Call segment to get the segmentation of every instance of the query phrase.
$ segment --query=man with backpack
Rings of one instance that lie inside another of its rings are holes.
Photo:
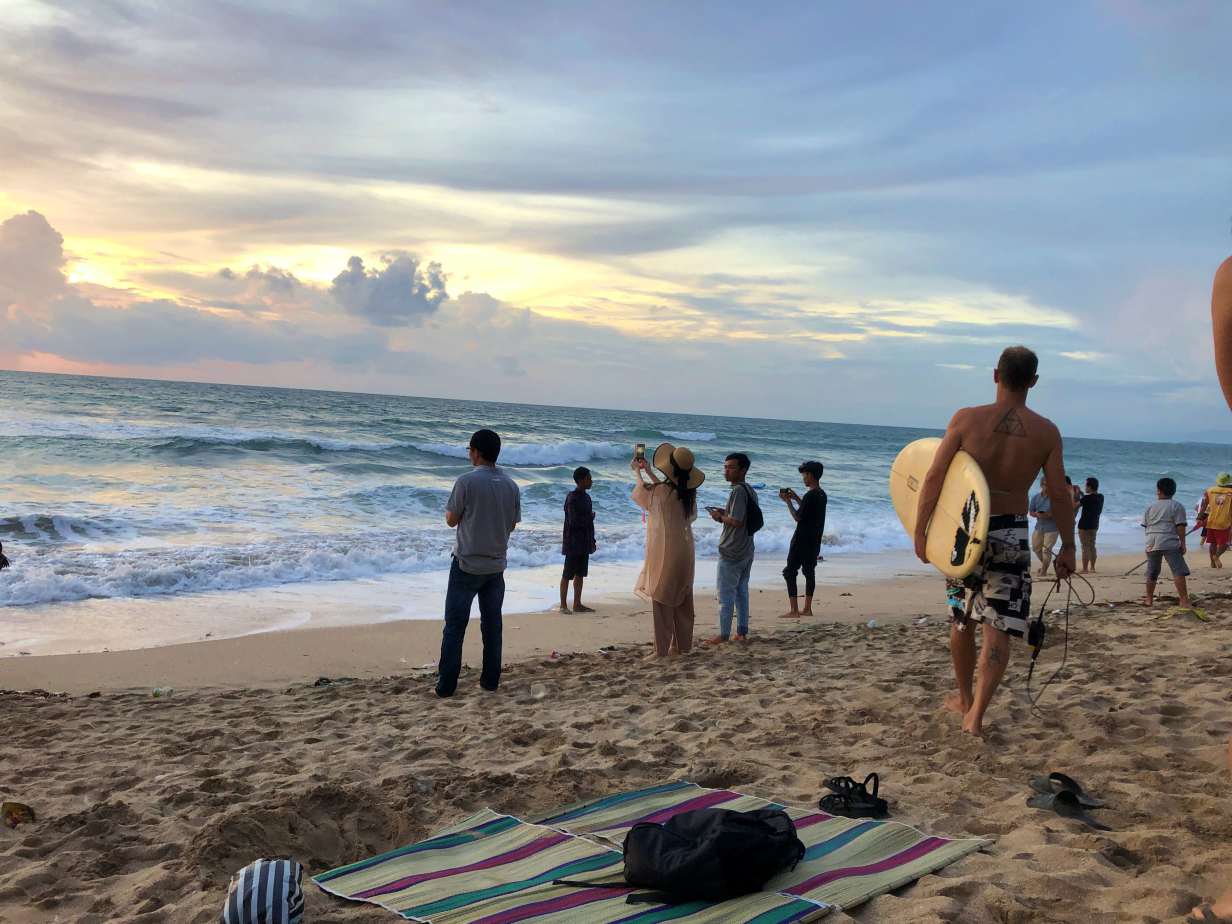
[[[747,639],[749,627],[749,598],[748,585],[755,552],[753,536],[764,523],[756,493],[745,481],[751,463],[747,454],[736,452],[728,455],[724,463],[724,477],[733,486],[725,508],[708,508],[712,519],[722,524],[723,528],[718,547],[717,587],[719,603],[719,634],[710,640],[710,645],[725,642],[731,638],[733,610],[736,617],[736,639],[741,642]]]
[[[1211,568],[1223,568],[1221,558],[1232,542],[1232,473],[1222,472],[1217,476],[1215,485],[1205,491],[1198,510],[1197,523],[1204,528],[1203,539],[1208,545]]]

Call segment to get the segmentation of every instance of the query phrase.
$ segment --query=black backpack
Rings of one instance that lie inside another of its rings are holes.
[[[742,484],[747,493],[747,504],[745,526],[748,535],[752,536],[764,526],[764,517],[754,493],[746,484]]]
[[[625,883],[653,891],[628,895],[626,902],[679,904],[694,901],[722,901],[758,891],[778,873],[795,867],[806,851],[789,816],[781,810],[768,808],[747,812],[711,808],[680,813],[664,823],[638,823],[628,833],[624,843]],[[560,880],[560,884],[588,887],[625,887],[621,884]]]

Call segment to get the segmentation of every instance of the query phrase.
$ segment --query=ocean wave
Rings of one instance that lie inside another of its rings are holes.
[[[105,518],[93,518],[69,515],[36,513],[0,517],[0,536],[31,541],[80,542],[119,535],[131,535],[133,531],[127,522]]]
[[[517,466],[550,466],[606,459],[616,459],[631,455],[631,447],[618,443],[603,441],[567,440],[553,443],[505,444],[500,450],[499,464]],[[468,449],[466,444],[426,442],[413,444],[414,448],[425,453],[460,459],[468,459]]]
[[[710,442],[717,439],[717,433],[706,431],[681,431],[661,430],[660,432],[663,436],[673,439],[695,442]]]
[[[36,439],[93,439],[102,441],[153,442],[151,449],[179,454],[189,454],[223,448],[233,448],[262,452],[281,450],[319,452],[377,451],[411,447],[408,442],[352,439],[341,439],[313,433],[304,434],[291,432],[203,426],[181,426],[167,427],[102,420],[85,421],[59,418],[46,419],[19,419],[0,423],[0,437]]]

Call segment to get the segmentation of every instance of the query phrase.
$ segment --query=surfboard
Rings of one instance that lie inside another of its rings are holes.
[[[960,579],[968,575],[976,566],[986,546],[990,514],[990,493],[986,479],[977,462],[966,452],[960,450],[950,464],[936,508],[928,528],[926,552],[929,562],[948,577]],[[941,441],[938,437],[913,441],[902,449],[892,465],[889,486],[894,508],[909,538],[914,536],[920,491]]]

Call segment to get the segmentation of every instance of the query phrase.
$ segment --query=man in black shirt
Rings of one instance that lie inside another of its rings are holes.
[[[577,488],[566,496],[564,507],[565,512],[562,540],[562,553],[565,558],[560,587],[560,613],[568,613],[567,596],[570,581],[573,586],[573,613],[593,613],[593,609],[580,603],[584,581],[588,573],[589,556],[597,550],[595,532],[593,506],[588,491],[592,487],[593,479],[590,470],[579,466],[572,474]]]
[[[794,490],[783,488],[779,494],[797,525],[790,544],[787,564],[782,573],[786,581],[789,597],[790,609],[782,618],[796,618],[813,615],[811,607],[815,588],[815,568],[820,553],[826,515],[827,495],[818,485],[824,469],[820,462],[808,461],[798,467],[807,491],[802,499]],[[803,610],[798,609],[797,574],[801,570],[805,577],[805,604]]]
[[[1078,505],[1081,511],[1077,526],[1081,546],[1082,564],[1082,573],[1095,572],[1097,554],[1095,540],[1104,503],[1104,496],[1098,492],[1099,486],[1098,478],[1088,477],[1085,483],[1085,493],[1078,499]]]

